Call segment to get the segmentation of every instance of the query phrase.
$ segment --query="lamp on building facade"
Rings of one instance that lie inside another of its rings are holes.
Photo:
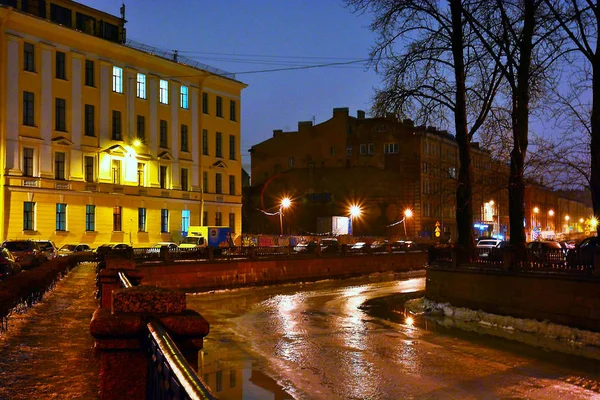
[[[288,208],[291,204],[291,200],[287,197],[285,197],[281,200],[279,209],[280,227],[280,235],[283,236],[283,210]]]
[[[413,215],[413,213],[411,209],[406,209],[404,212],[404,218],[403,222],[405,233],[405,237],[407,237],[407,231],[406,224],[406,220],[412,217]]]

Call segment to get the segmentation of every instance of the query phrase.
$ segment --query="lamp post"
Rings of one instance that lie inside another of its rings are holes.
[[[354,220],[355,218],[360,216],[362,212],[361,206],[357,205],[351,205],[349,209],[351,227],[352,229],[352,236],[354,233]]]
[[[567,215],[564,217],[566,224],[566,232],[564,233],[568,233],[570,232],[569,229],[569,223],[570,217],[571,216]]]
[[[287,197],[285,197],[281,200],[279,209],[280,229],[280,236],[283,236],[283,209],[284,209],[288,208],[291,204],[291,200]]]
[[[403,223],[405,232],[405,236],[407,239],[407,232],[406,223],[406,219],[411,218],[413,214],[412,210],[410,209],[406,209],[404,212],[404,218]]]

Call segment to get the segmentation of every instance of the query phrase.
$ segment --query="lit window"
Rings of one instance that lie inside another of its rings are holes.
[[[142,99],[146,99],[146,75],[144,74],[138,73],[137,76],[137,97]]]
[[[159,95],[159,99],[160,103],[164,104],[168,104],[168,81],[164,80],[160,80],[159,89],[160,90]]]
[[[86,205],[86,231],[95,231],[95,205]]]
[[[66,231],[66,211],[67,205],[63,203],[57,203],[56,206],[56,231]]]
[[[180,93],[180,107],[184,109],[188,109],[188,87],[186,86],[181,86]]]
[[[115,66],[113,66],[113,91],[119,93],[123,93],[123,73],[122,68]]]
[[[398,143],[388,143],[384,144],[384,154],[397,154],[399,151]]]
[[[186,209],[182,210],[182,232],[183,236],[187,236],[189,230],[190,222],[190,210],[184,210]]]
[[[161,233],[165,233],[169,232],[169,210],[167,209],[161,209]]]

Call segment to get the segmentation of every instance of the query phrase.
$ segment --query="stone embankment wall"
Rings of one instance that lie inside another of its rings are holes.
[[[435,302],[449,303],[453,306],[485,311],[489,313],[552,322],[582,329],[600,332],[600,279],[596,276],[521,273],[505,271],[490,271],[429,267],[427,271],[426,298]]]
[[[185,291],[204,291],[256,285],[262,285],[328,279],[337,279],[383,272],[402,272],[424,268],[427,261],[427,253],[423,252],[399,254],[366,255],[341,257],[329,256],[325,257],[297,258],[262,260],[240,260],[232,261],[187,263],[164,265],[139,265],[138,268],[144,276],[143,284]]]

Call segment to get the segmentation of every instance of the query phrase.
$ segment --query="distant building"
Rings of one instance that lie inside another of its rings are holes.
[[[1,92],[0,142],[3,161],[0,202],[2,210],[0,238],[52,239],[57,243],[82,242],[94,245],[106,242],[128,242],[142,246],[161,241],[176,241],[185,235],[189,225],[227,225],[241,233],[241,186],[240,121],[241,91],[245,86],[232,75],[167,52],[125,40],[124,15],[120,18],[68,0],[0,0],[0,41],[4,52],[0,60]]]

